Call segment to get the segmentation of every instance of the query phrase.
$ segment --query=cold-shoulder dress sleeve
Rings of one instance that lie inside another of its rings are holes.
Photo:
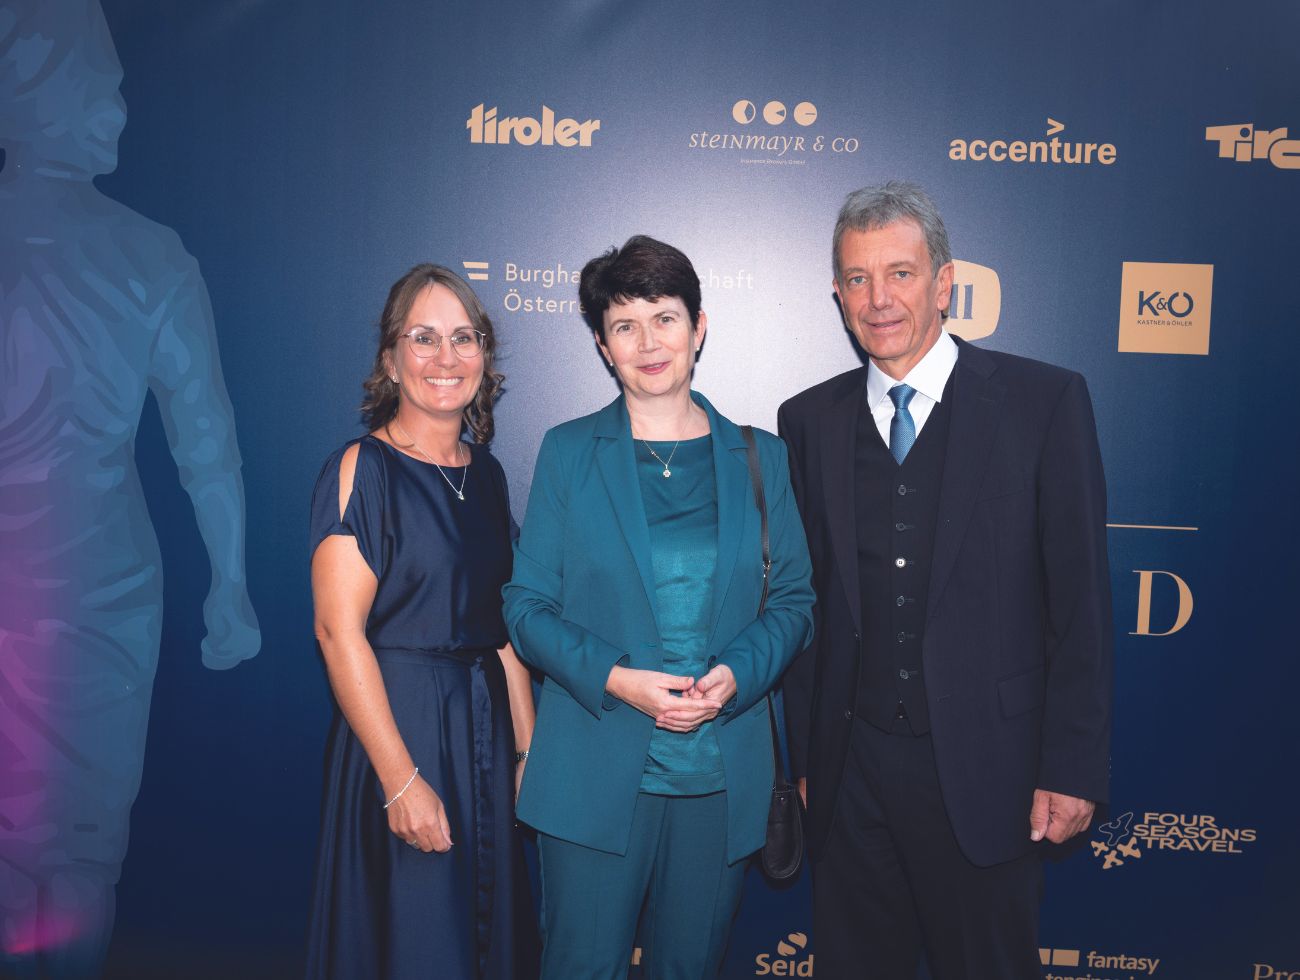
[[[355,537],[361,555],[378,579],[382,577],[389,556],[384,545],[383,516],[385,496],[385,475],[381,460],[370,440],[359,440],[343,446],[327,458],[318,476],[312,498],[310,529],[310,554],[314,555],[321,542],[332,534]],[[351,494],[341,515],[339,502],[340,472],[344,456],[352,445],[359,446]]]

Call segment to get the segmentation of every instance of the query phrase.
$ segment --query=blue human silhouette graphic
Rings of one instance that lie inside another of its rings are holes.
[[[197,264],[175,234],[100,193],[92,178],[113,171],[126,110],[120,95],[121,67],[98,0],[5,0],[0,5],[0,136],[5,154],[0,180],[0,690],[0,974],[24,976],[98,976],[115,918],[114,892],[127,846],[129,813],[140,784],[151,691],[159,652],[163,594],[160,555],[134,461],[134,438],[148,391],[157,401],[181,481],[193,504],[212,570],[201,658],[210,669],[228,668],[258,653],[260,637],[244,576],[244,501],[233,415],[220,370],[210,306]]]

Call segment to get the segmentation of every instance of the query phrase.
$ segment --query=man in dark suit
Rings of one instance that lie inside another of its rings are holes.
[[[936,980],[1014,980],[1038,978],[1037,931],[1043,840],[1061,843],[1086,828],[1107,793],[1112,645],[1104,479],[1089,396],[1082,376],[1055,366],[973,347],[942,331],[954,275],[946,230],[932,200],[915,184],[893,182],[849,195],[834,234],[835,289],[845,321],[870,363],[804,391],[781,406],[778,426],[789,447],[793,485],[811,550],[817,599],[815,640],[786,676],[785,697],[792,763],[808,801],[818,976],[913,979],[923,950]]]

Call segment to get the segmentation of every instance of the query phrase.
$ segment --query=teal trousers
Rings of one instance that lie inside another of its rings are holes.
[[[636,803],[628,852],[624,856],[596,850],[543,834],[537,835],[542,879],[543,980],[624,980],[631,960],[638,919],[644,910],[641,963],[647,980],[697,980],[718,975],[730,928],[740,901],[746,861],[726,864],[726,792],[702,796],[672,797],[640,793]]]

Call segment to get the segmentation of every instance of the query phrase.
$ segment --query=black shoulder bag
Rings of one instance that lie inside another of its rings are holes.
[[[787,780],[781,754],[772,693],[768,692],[767,701],[773,750],[774,776],[765,843],[759,854],[759,863],[762,871],[769,880],[781,883],[798,875],[803,855],[803,804],[797,788]],[[763,579],[758,615],[762,615],[767,599],[771,563],[767,509],[758,454],[752,427],[747,425],[741,428],[747,447],[746,454],[755,502],[760,515]]]

